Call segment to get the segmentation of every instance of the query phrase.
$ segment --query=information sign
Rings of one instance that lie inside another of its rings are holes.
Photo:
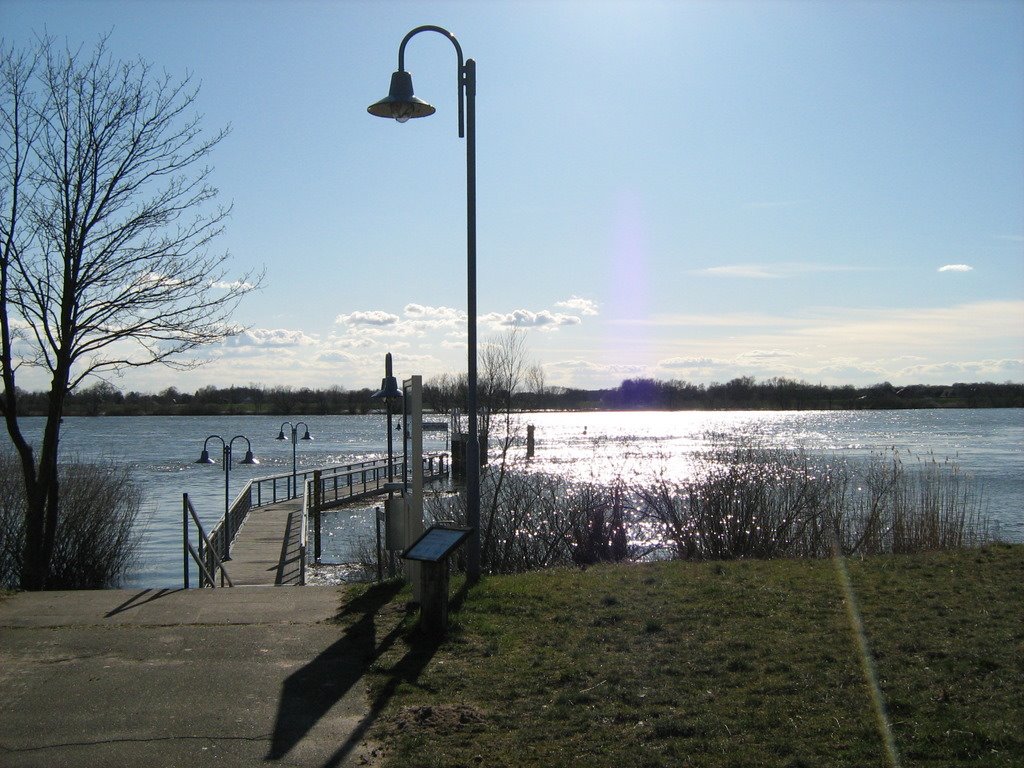
[[[432,526],[409,547],[402,555],[403,559],[437,563],[449,556],[472,532],[473,528],[458,528],[439,526]]]

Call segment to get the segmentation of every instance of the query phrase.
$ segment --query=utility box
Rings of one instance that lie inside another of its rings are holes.
[[[392,551],[402,551],[409,545],[405,532],[406,505],[404,496],[396,495],[385,500],[385,549]]]

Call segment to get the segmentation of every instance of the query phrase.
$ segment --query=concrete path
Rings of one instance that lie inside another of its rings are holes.
[[[374,655],[376,606],[361,605],[357,616],[342,587],[250,588],[205,590],[118,590],[22,594],[0,599],[0,766],[254,766],[262,763],[302,766],[353,766],[373,764],[373,747],[362,740],[371,711],[362,682],[363,665]]]

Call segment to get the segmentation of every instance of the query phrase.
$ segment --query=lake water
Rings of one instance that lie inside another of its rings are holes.
[[[689,456],[707,446],[709,433],[734,437],[755,435],[770,444],[855,457],[894,449],[920,456],[954,460],[974,481],[984,496],[984,511],[996,522],[1001,538],[1024,542],[1024,409],[959,409],[898,411],[650,412],[537,413],[520,416],[516,454],[525,452],[525,424],[536,426],[536,451],[532,469],[567,474],[581,480],[607,481],[618,475],[628,478],[664,469],[670,476],[685,477]],[[211,434],[248,437],[260,465],[233,465],[229,474],[231,498],[252,478],[292,471],[292,443],[275,440],[283,422],[279,416],[204,417],[67,417],[62,432],[62,458],[130,464],[146,496],[141,521],[144,537],[139,567],[125,585],[133,587],[181,586],[181,498],[187,491],[207,529],[223,514],[225,481],[219,441],[211,440],[208,448],[217,465],[196,464],[205,439]],[[289,420],[308,424],[314,441],[298,441],[295,456],[299,469],[357,461],[385,454],[387,428],[384,415],[358,416],[304,416]],[[373,506],[359,506],[324,516],[325,559],[350,558],[357,539],[368,539],[372,535]],[[424,451],[447,451],[446,433],[426,433]],[[235,461],[245,455],[245,440],[237,439],[232,447]],[[41,429],[41,420],[27,419],[26,433]]]

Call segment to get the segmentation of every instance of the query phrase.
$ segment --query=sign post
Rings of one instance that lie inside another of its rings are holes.
[[[419,562],[421,575],[420,624],[421,630],[430,637],[441,638],[445,633],[448,625],[449,559],[452,553],[463,544],[472,532],[473,528],[439,526],[435,525],[426,530],[402,555],[403,559]]]

